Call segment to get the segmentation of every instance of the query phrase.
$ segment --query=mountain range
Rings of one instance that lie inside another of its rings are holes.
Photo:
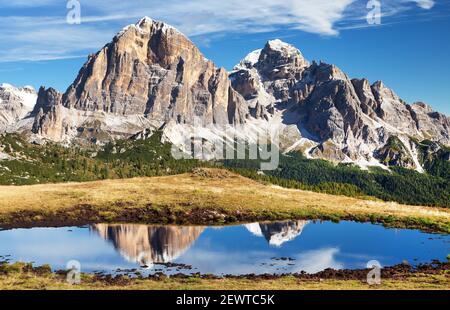
[[[65,93],[60,93],[52,88],[41,87],[37,93],[31,87],[15,88],[6,84],[0,85],[0,130],[4,132],[17,132],[25,134],[28,140],[41,144],[48,140],[66,145],[102,145],[112,140],[129,138],[141,133],[151,134],[158,130],[163,131],[162,140],[178,145],[191,138],[192,129],[200,121],[203,127],[202,138],[211,142],[222,139],[228,142],[224,126],[235,126],[237,132],[250,140],[255,139],[255,133],[271,128],[280,133],[280,147],[283,152],[299,151],[309,158],[320,158],[339,163],[354,163],[362,167],[375,166],[401,166],[423,172],[422,153],[419,149],[422,141],[429,141],[428,152],[435,153],[450,144],[450,118],[421,102],[408,104],[381,81],[371,83],[366,79],[351,79],[335,65],[308,61],[296,47],[279,40],[270,41],[261,49],[250,53],[230,72],[208,60],[192,42],[178,30],[164,23],[145,17],[135,24],[126,27],[96,54],[91,55]]]

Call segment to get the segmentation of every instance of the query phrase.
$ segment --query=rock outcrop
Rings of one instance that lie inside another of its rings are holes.
[[[406,168],[416,168],[414,160],[404,143],[394,136],[391,136],[388,140],[386,144],[376,151],[375,157],[381,161],[381,162],[387,166],[398,166]]]
[[[46,137],[54,141],[61,141],[63,137],[69,130],[68,126],[65,122],[63,108],[61,104],[62,94],[52,88],[46,89],[42,86],[39,91],[37,101],[31,115],[35,116],[32,131]]]
[[[434,140],[443,144],[448,145],[450,144],[450,118],[441,113],[432,110],[430,106],[426,104],[421,102],[417,102],[409,106],[410,112],[419,132],[420,132],[425,139]]]

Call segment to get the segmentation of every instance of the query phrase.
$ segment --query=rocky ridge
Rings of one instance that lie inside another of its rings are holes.
[[[382,82],[378,81],[371,85],[367,79],[351,79],[335,65],[314,62],[310,65],[294,46],[276,40],[268,42],[264,48],[251,53],[235,67],[231,75],[233,85],[247,101],[254,117],[279,122],[279,118],[286,128],[290,126],[291,140],[297,141],[287,150],[299,150],[314,158],[323,158],[336,162],[353,162],[362,166],[379,165],[380,161],[384,164],[390,163],[416,169],[422,171],[421,166],[418,160],[416,146],[411,137],[418,140],[431,139],[444,145],[450,145],[450,122],[448,117],[432,110],[429,106],[423,103],[407,104]],[[407,160],[403,161],[399,158],[395,161],[386,160],[387,152],[381,152],[382,148],[387,148],[391,137],[399,139]]]

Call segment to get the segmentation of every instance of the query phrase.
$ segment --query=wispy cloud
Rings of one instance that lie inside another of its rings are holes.
[[[20,0],[10,1],[0,0],[0,62],[45,60],[77,57],[96,50],[106,43],[123,26],[133,22],[145,15],[168,22],[190,36],[200,36],[206,43],[217,37],[232,33],[249,33],[268,32],[284,29],[303,31],[325,36],[336,36],[341,30],[368,27],[364,21],[367,13],[367,0],[263,0],[253,1],[231,0],[193,0],[189,1],[175,0],[153,0],[149,1],[139,0],[130,1],[116,0],[81,0],[82,14],[82,25],[68,25],[65,21],[67,11],[66,1],[56,0]],[[401,15],[417,6],[430,11],[436,3],[432,0],[382,0],[383,17],[391,17]]]
[[[0,53],[0,62],[49,60],[79,57],[86,57],[86,50],[96,50],[101,43],[110,39],[110,35],[93,25],[84,25],[81,27],[65,24],[65,19],[60,19],[40,17],[35,18],[17,17],[4,17],[0,19],[0,40],[1,44]],[[9,25],[16,25],[14,28]]]
[[[12,1],[6,0],[0,0],[0,8],[15,8],[36,7],[41,7],[55,4],[58,2],[54,0],[29,0],[31,1],[25,0],[16,0]]]
[[[427,10],[433,8],[435,4],[435,1],[431,0],[411,0],[412,2],[416,2],[419,7]]]

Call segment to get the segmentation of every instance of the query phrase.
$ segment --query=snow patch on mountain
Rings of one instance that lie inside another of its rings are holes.
[[[0,86],[0,131],[15,131],[19,122],[29,114],[33,109],[36,103],[37,98],[37,94],[33,87],[29,86],[21,87],[17,88],[10,84],[2,83]]]
[[[234,67],[234,71],[236,71],[244,69],[250,69],[258,62],[261,55],[262,49],[259,49],[249,53],[241,62]]]
[[[300,51],[292,45],[283,41],[282,41],[279,39],[274,39],[276,40],[271,40],[267,43],[270,47],[271,49],[285,52],[290,53],[300,53]]]
[[[155,20],[147,16],[146,16],[137,22],[138,23],[128,25],[123,28],[116,36],[116,38],[119,38],[129,31],[130,29],[134,29],[140,33],[141,34],[149,34],[149,29],[150,25],[157,25],[162,31],[162,32],[166,34],[170,32],[178,34],[183,36],[187,38],[183,33],[176,28],[163,22]]]

